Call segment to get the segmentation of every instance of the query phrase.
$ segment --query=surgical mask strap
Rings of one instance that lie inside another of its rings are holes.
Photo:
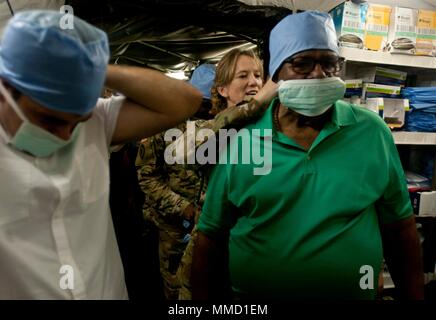
[[[26,116],[24,114],[18,105],[11,96],[10,94],[4,86],[2,82],[0,80],[0,91],[6,100],[10,105],[12,108],[21,119],[22,120],[28,122],[30,122]]]

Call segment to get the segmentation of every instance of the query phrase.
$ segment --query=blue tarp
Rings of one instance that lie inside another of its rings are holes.
[[[404,129],[407,131],[432,132],[436,132],[436,87],[405,87],[402,91],[403,98],[408,99],[411,107],[411,110],[406,117],[406,121]]]
[[[407,87],[402,90],[402,94],[404,98],[409,99],[411,107],[420,110],[427,109],[424,111],[428,112],[436,113],[436,87]]]

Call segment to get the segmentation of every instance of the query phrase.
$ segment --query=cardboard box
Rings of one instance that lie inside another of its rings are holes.
[[[367,13],[366,22],[364,42],[364,47],[367,49],[377,51],[383,51],[388,43],[388,35],[392,8],[389,6],[374,4],[369,4]]]
[[[346,98],[340,99],[348,103],[356,105],[363,107],[365,107],[364,103],[363,105],[361,99],[361,98],[357,96],[353,96],[349,98]]]
[[[436,12],[428,10],[418,10],[417,27],[416,53],[417,55],[435,56],[436,38]]]
[[[390,21],[387,51],[392,53],[411,54],[415,54],[416,48],[416,30],[418,11],[417,9],[396,7],[392,11]]]
[[[367,9],[368,5],[366,3],[360,4],[356,4],[349,1],[346,1],[329,12],[333,19],[339,42],[341,46],[363,49],[363,45],[365,30],[365,22]]]
[[[365,82],[369,82],[371,83],[387,85],[404,87],[406,82],[407,72],[375,66],[365,66],[356,70],[355,76],[360,79],[361,79]]]
[[[424,191],[422,192],[410,193],[414,213],[420,216],[436,216],[436,191]]]
[[[409,100],[407,99],[401,99],[379,98],[367,98],[365,108],[374,112],[378,113],[384,120],[391,129],[395,129],[403,127],[405,122],[406,112],[410,111]]]
[[[384,103],[383,113],[382,117],[391,129],[395,129],[402,128],[405,122],[406,113],[410,111],[409,99],[395,99],[383,98],[383,105]]]
[[[364,99],[373,98],[400,98],[401,91],[401,87],[399,86],[393,86],[377,84],[369,83],[364,83],[363,86],[363,95]]]
[[[366,103],[362,106],[365,106],[363,107],[378,114],[381,116],[382,116],[382,111],[384,107],[384,103],[383,98],[368,98],[367,100],[366,98]]]
[[[345,80],[346,88],[345,96],[346,98],[357,97],[362,97],[363,83],[364,82],[360,79],[353,80],[355,79],[351,80]]]

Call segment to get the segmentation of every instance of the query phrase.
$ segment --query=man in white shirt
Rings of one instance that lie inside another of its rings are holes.
[[[0,299],[127,299],[124,275],[109,209],[109,174],[108,159],[110,146],[153,135],[182,122],[197,110],[201,102],[201,93],[188,84],[169,78],[158,72],[142,68],[107,65],[109,54],[107,37],[104,32],[74,16],[74,29],[62,29],[60,22],[62,14],[52,11],[29,11],[16,14],[9,22],[5,30],[0,49],[0,254]],[[107,99],[98,99],[104,85],[124,95]]]

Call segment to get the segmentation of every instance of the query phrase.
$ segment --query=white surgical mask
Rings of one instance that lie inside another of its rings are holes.
[[[320,115],[327,111],[336,101],[344,97],[346,87],[344,82],[339,77],[329,77],[322,79],[311,79],[291,80],[283,81],[278,88],[278,93],[281,104],[298,113],[307,116],[312,117]]]
[[[79,131],[80,123],[76,126],[69,140],[64,140],[43,129],[38,126],[31,123],[24,114],[0,81],[0,91],[20,119],[23,121],[14,136],[9,139],[8,143],[15,147],[17,149],[31,154],[37,157],[47,157],[69,144],[76,139]]]

